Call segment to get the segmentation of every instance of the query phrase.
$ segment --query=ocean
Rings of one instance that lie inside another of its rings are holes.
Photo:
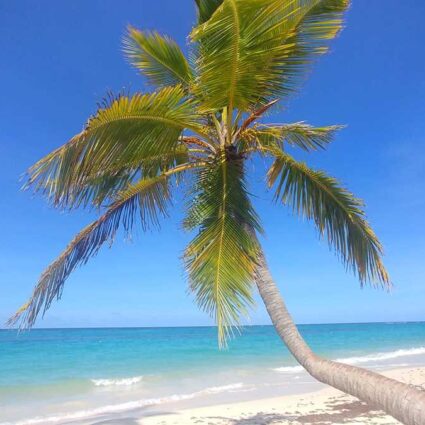
[[[111,420],[130,415],[145,415],[190,407],[298,393],[318,389],[323,387],[307,375],[296,363],[271,326],[249,326],[233,339],[226,350],[218,350],[216,329],[211,327],[58,329],[36,329],[18,334],[12,330],[0,330],[0,425],[73,424],[101,424],[103,420]],[[329,358],[379,371],[386,369],[425,365],[425,322],[409,323],[385,323],[300,325],[299,329],[313,349],[319,354]]]

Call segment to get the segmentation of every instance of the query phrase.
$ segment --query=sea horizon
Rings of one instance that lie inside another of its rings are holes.
[[[169,329],[178,328],[217,328],[216,325],[196,325],[183,325],[145,326],[76,326],[44,327],[34,326],[30,329],[21,329],[18,327],[0,327],[0,331],[6,330],[7,331],[15,331],[21,333],[30,332],[33,330],[54,330],[77,329],[75,330],[84,329],[152,329],[171,328]],[[403,321],[400,320],[396,321],[357,321],[339,322],[305,323],[307,322],[299,323],[295,323],[297,327],[300,326],[343,325],[356,325],[379,324],[398,324],[421,323],[425,323],[425,320],[409,320]],[[241,329],[248,327],[273,327],[273,324],[244,324],[239,327]]]

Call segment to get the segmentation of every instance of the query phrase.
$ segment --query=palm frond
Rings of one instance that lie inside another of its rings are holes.
[[[327,145],[333,141],[336,132],[345,127],[337,125],[318,127],[314,127],[303,122],[296,122],[298,123],[271,125],[258,124],[241,132],[240,137],[242,145],[245,149],[260,150],[265,147],[284,149],[287,145],[299,147],[306,151],[314,151],[320,149],[325,149]]]
[[[98,209],[116,197],[118,193],[124,189],[136,179],[140,178],[140,173],[138,169],[127,168],[109,172],[107,171],[96,174],[98,175],[88,177],[77,186],[73,186],[68,191],[68,198],[73,200],[67,203],[67,208],[94,208]]]
[[[170,169],[189,161],[189,150],[185,144],[179,144],[172,152],[154,155],[140,159],[131,160],[125,163],[125,167],[119,166],[111,166],[99,172],[94,176],[89,176],[77,187],[72,187],[72,207],[77,208],[81,206],[85,208],[91,206],[98,208],[111,201],[124,189],[131,183],[137,180],[148,177],[154,177],[165,172]]]
[[[276,53],[268,66],[268,70],[270,77],[266,84],[271,97],[283,97],[297,90],[307,71],[314,59],[328,51],[329,47],[329,42],[337,36],[343,25],[343,16],[350,4],[350,0],[298,0],[299,11],[293,15],[291,19],[283,24],[285,37],[280,49],[276,49]]]
[[[162,157],[162,161],[171,161],[171,166],[181,144],[180,137],[185,128],[200,130],[202,126],[198,115],[191,101],[186,100],[183,89],[177,86],[165,88],[151,94],[137,94],[132,97],[121,96],[99,110],[88,122],[84,131],[73,138],[69,142],[36,163],[29,171],[27,186],[44,193],[55,206],[64,207],[73,207],[80,204],[85,187],[90,192],[91,188],[87,184],[111,169],[126,173],[134,171],[134,164],[151,168],[153,158]],[[92,198],[88,197],[84,201],[90,202]]]
[[[219,346],[225,345],[227,338],[231,335],[233,327],[238,325],[240,315],[246,313],[247,309],[252,303],[252,286],[256,264],[258,245],[251,232],[261,231],[261,227],[249,199],[245,185],[242,160],[228,160],[224,154],[220,157],[198,172],[194,191],[191,195],[188,214],[184,224],[187,229],[199,228],[197,236],[191,241],[184,254],[184,258],[189,277],[190,289],[194,292],[198,305],[214,317],[218,327]]]
[[[222,4],[223,0],[195,0],[196,6],[197,4],[198,18],[198,23],[201,24],[209,20],[218,7]]]
[[[194,28],[191,35],[193,41],[199,45],[197,63],[199,77],[194,89],[203,100],[203,110],[218,110],[227,106],[232,110],[236,108],[246,112],[259,104],[266,104],[273,98],[279,98],[291,92],[313,57],[326,51],[327,41],[335,37],[342,24],[342,14],[348,6],[348,0],[294,0],[286,2],[279,0],[224,0],[209,20]]]
[[[389,277],[382,262],[382,247],[377,237],[366,220],[362,202],[351,193],[339,185],[338,181],[321,171],[312,170],[304,163],[298,162],[288,154],[282,152],[273,152],[276,158],[268,174],[268,181],[270,187],[276,184],[275,198],[286,205],[292,206],[293,211],[297,214],[313,220],[321,236],[326,235],[328,242],[341,257],[345,264],[357,274],[362,285],[368,281],[381,284],[385,286],[389,285]]]
[[[168,184],[169,176],[189,169],[197,164],[189,164],[180,166],[161,175],[141,180],[135,184],[131,184],[119,193],[115,201],[101,217],[83,229],[70,243],[62,253],[45,271],[41,276],[29,300],[8,322],[9,327],[20,322],[21,327],[31,327],[40,313],[45,313],[55,299],[60,299],[66,279],[77,267],[86,263],[89,259],[97,254],[102,245],[107,242],[112,243],[117,232],[121,226],[126,233],[130,233],[138,214],[144,230],[153,225],[158,225],[160,216],[165,215],[170,198],[170,194]]]
[[[244,38],[247,38],[242,30],[246,21],[250,19],[253,11],[259,8],[261,1],[243,2],[232,0],[224,0],[214,13],[209,20],[194,28],[191,35],[192,41],[198,43],[198,50],[197,67],[199,77],[195,89],[199,97],[203,99],[202,106],[203,110],[219,110],[230,105],[230,109],[237,108],[244,110],[248,110],[249,102],[245,97],[249,97],[249,79],[243,87],[241,80],[246,63],[242,62],[243,57],[241,53]],[[247,95],[242,94],[242,90],[247,90]],[[254,77],[250,80],[255,84]]]
[[[189,64],[180,48],[175,41],[168,37],[155,32],[140,31],[132,27],[128,27],[128,35],[124,39],[124,52],[130,61],[148,80],[152,84],[159,87],[166,86],[172,86],[180,84],[185,87],[190,85],[192,78],[192,73]]]

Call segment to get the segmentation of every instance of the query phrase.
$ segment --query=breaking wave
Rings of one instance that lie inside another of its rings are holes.
[[[335,361],[352,365],[374,362],[376,362],[394,359],[401,357],[417,355],[425,354],[425,347],[416,347],[418,348],[405,349],[401,349],[389,352],[376,353],[367,355],[335,359]],[[302,366],[290,366],[286,367],[280,367],[272,369],[277,372],[286,373],[295,373],[304,371]]]
[[[344,363],[355,364],[365,363],[369,362],[374,361],[388,360],[406,356],[418,355],[425,354],[425,347],[419,347],[417,348],[405,349],[401,349],[390,352],[386,352],[373,354],[362,356],[337,359],[337,361]]]
[[[214,394],[225,392],[231,392],[244,388],[244,383],[237,383],[221,386],[208,387],[202,390],[196,392],[185,394],[176,394],[164,397],[145,399],[117,404],[104,406],[96,408],[49,416],[40,417],[14,422],[0,423],[0,425],[28,425],[53,424],[68,421],[73,421],[86,419],[100,415],[119,413],[149,406],[159,405],[165,403],[192,399],[203,395]]]
[[[135,377],[116,379],[92,379],[91,382],[96,386],[128,386],[136,384],[142,381],[143,377],[144,376],[135,376]]]

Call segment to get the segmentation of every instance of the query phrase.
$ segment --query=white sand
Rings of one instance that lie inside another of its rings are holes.
[[[178,412],[165,415],[157,415],[138,419],[137,423],[141,425],[188,425],[192,424],[203,425],[329,425],[357,425],[361,424],[382,425],[395,425],[401,423],[381,412],[377,411],[353,398],[331,388],[326,388],[318,392],[229,404],[183,410]],[[425,389],[425,367],[423,368],[408,368],[389,371],[384,373],[385,375],[419,387]]]

